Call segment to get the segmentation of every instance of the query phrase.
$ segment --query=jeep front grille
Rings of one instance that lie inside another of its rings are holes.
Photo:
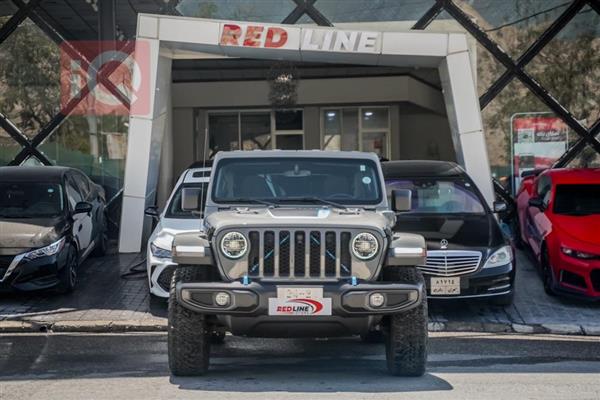
[[[428,275],[443,276],[455,276],[467,274],[474,272],[478,269],[482,257],[482,253],[477,251],[439,250],[427,251],[426,264],[418,267],[423,273]]]
[[[273,278],[320,279],[350,277],[352,273],[352,259],[350,253],[350,246],[351,232],[345,232],[305,230],[268,230],[263,232],[259,231],[250,231],[248,235],[250,246],[248,258],[248,273],[249,277]]]

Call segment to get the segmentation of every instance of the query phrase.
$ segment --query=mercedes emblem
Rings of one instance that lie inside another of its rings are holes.
[[[448,241],[446,239],[442,239],[440,242],[440,248],[443,249],[447,249],[448,245]]]

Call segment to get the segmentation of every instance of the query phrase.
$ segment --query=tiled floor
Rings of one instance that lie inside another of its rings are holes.
[[[150,301],[145,272],[130,279],[123,279],[120,275],[143,260],[143,255],[111,255],[100,259],[88,259],[81,268],[79,285],[72,295],[40,294],[31,295],[23,294],[7,294],[0,296],[0,320],[14,320],[44,323],[51,323],[59,321],[139,321],[162,320],[166,314],[166,307],[164,303]],[[526,254],[518,253],[517,291],[514,305],[506,308],[491,306],[481,301],[456,301],[430,304],[431,321],[438,322],[514,323],[521,324],[574,324],[600,327],[600,304],[589,303],[547,296],[544,292],[540,280],[532,263]]]

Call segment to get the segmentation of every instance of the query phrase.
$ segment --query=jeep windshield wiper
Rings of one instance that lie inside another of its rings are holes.
[[[276,199],[277,202],[313,202],[317,203],[326,204],[334,207],[344,209],[348,207],[342,204],[324,199],[319,197],[313,196],[306,196],[304,197],[288,197],[284,198]]]
[[[260,204],[273,207],[279,207],[276,203],[269,201],[261,199],[249,198],[235,198],[231,199],[227,199],[227,202],[232,203],[249,203]]]

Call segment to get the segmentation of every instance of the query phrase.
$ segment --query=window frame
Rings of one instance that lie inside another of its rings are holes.
[[[207,134],[206,143],[210,143],[210,137],[211,133],[209,120],[211,116],[222,114],[237,114],[238,131],[237,133],[238,143],[238,148],[232,150],[243,150],[242,133],[242,123],[241,119],[243,113],[269,113],[270,117],[270,150],[277,149],[276,141],[278,136],[297,135],[302,135],[302,150],[306,148],[305,132],[306,120],[306,114],[304,108],[300,107],[293,108],[290,108],[289,111],[302,111],[302,130],[277,130],[275,116],[276,110],[262,108],[236,109],[222,109],[206,110],[205,116],[206,136]],[[205,151],[210,151],[210,149],[205,149]]]
[[[343,114],[343,110],[353,109],[357,110],[358,124],[358,148],[354,151],[363,151],[363,139],[364,133],[377,133],[384,132],[385,136],[385,147],[386,151],[381,156],[391,160],[391,105],[363,105],[359,106],[335,106],[319,107],[320,128],[320,149],[324,151],[325,127],[325,112],[334,110],[340,112],[340,135],[343,135],[344,127]],[[387,109],[387,128],[363,128],[363,113],[365,109],[375,109],[373,108]],[[340,137],[340,143],[342,140]]]

